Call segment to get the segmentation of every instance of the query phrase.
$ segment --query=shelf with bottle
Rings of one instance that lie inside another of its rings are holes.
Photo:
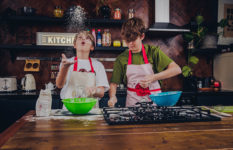
[[[50,71],[51,69],[50,75],[50,79],[54,79],[52,80],[56,79],[56,78],[58,74],[60,63],[61,62],[57,62],[53,61],[50,66]]]
[[[0,49],[5,50],[3,49],[8,50],[20,50],[18,51],[23,50],[40,50],[45,51],[49,50],[60,51],[73,50],[75,49],[71,46],[50,46],[34,45],[17,45],[3,44],[5,45],[0,45]],[[108,46],[104,47],[100,46],[102,47],[95,47],[95,51],[112,51],[121,52],[125,50],[127,48],[125,47],[118,47]]]
[[[40,23],[40,25],[46,25],[50,24],[55,25],[53,24],[60,25],[67,25],[68,23],[68,19],[64,17],[60,18],[55,17],[43,16],[22,16],[16,15],[14,16],[9,16],[2,18],[2,21],[5,21],[13,23],[17,23],[17,25],[24,24],[36,24]],[[90,18],[85,20],[85,24],[88,26],[96,26],[100,25],[109,26],[120,26],[126,21],[121,19],[120,20],[112,19],[100,19]]]

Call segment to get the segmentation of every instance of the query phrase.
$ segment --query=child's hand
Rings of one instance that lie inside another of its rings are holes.
[[[142,88],[146,88],[149,87],[149,84],[155,81],[154,76],[155,75],[147,75],[143,78],[145,79],[142,79],[139,83]]]
[[[76,62],[73,61],[71,62],[72,61],[68,61],[67,56],[66,58],[65,54],[62,54],[62,61],[61,62],[64,67],[68,67]]]
[[[108,106],[110,107],[114,107],[117,102],[117,97],[115,96],[114,96],[110,97],[110,99],[108,101]]]
[[[96,95],[97,89],[97,87],[87,87],[85,93],[86,91],[86,96],[88,97],[92,97],[95,93]]]

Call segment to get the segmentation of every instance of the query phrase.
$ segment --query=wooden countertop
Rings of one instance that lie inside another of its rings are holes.
[[[207,149],[211,150],[222,149],[233,149],[233,117],[225,118],[221,121],[209,122],[198,122],[176,123],[155,124],[133,125],[120,125],[108,126],[100,115],[97,119],[85,119],[76,117],[72,119],[68,117],[67,119],[58,118],[42,118],[34,117],[35,111],[30,111],[14,124],[0,135],[0,149],[10,150],[8,149],[32,149],[55,150],[66,149],[73,150],[80,149],[97,150],[101,149],[112,150],[116,149],[119,150],[123,149],[140,150],[152,149],[161,150],[175,149],[180,150],[202,150]]]

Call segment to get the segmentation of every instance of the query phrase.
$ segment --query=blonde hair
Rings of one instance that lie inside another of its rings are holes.
[[[95,46],[95,41],[94,36],[88,31],[82,30],[76,34],[74,38],[73,44],[75,45],[78,35],[83,34],[88,38],[91,40],[92,46],[96,47]]]

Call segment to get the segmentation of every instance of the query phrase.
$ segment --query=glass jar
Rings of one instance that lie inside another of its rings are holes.
[[[119,19],[120,21],[121,17],[121,9],[120,8],[116,8],[114,12],[114,19]]]
[[[110,34],[109,29],[104,29],[104,31],[102,35],[102,46],[111,46],[111,32]]]
[[[128,19],[133,18],[135,14],[135,10],[133,9],[128,9]]]
[[[63,17],[64,13],[64,10],[62,10],[61,6],[56,6],[53,13],[55,15],[53,16],[59,18]]]

